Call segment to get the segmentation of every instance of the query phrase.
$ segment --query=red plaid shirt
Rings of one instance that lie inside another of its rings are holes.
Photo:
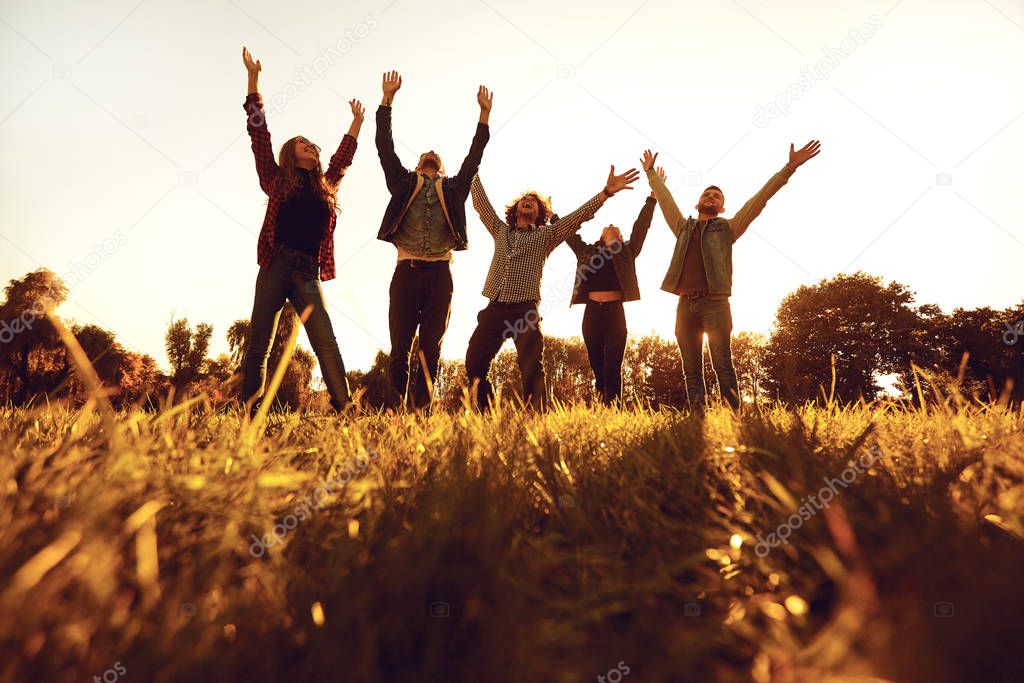
[[[257,92],[247,95],[243,106],[247,115],[247,126],[261,188],[268,196],[268,205],[257,247],[257,261],[260,266],[269,265],[274,249],[277,217],[282,198],[275,183],[280,169],[274,157],[261,95]],[[332,158],[323,177],[331,187],[338,185],[352,162],[357,145],[356,139],[346,133]],[[319,247],[318,260],[321,280],[326,281],[336,278],[333,236],[337,218],[335,211],[331,210],[329,223]]]

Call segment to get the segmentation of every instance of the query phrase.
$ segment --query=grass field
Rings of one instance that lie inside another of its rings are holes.
[[[346,421],[322,416],[271,415],[264,431],[250,429],[236,416],[185,405],[155,413],[107,413],[92,405],[0,410],[0,534],[2,681],[527,681],[926,681],[930,683],[1023,680],[1024,412],[939,405],[926,413],[887,405],[751,410],[739,419],[720,409],[701,417],[684,413],[567,408],[541,415],[506,410],[487,415],[373,416]]]

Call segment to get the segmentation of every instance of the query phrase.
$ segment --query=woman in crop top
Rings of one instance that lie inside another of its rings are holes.
[[[585,304],[582,333],[595,379],[595,389],[601,401],[609,405],[621,400],[621,371],[627,336],[627,328],[623,303],[640,299],[634,259],[639,255],[651,222],[656,202],[653,192],[647,199],[636,220],[628,240],[623,241],[620,229],[612,224],[604,228],[598,241],[586,244],[578,234],[574,234],[566,241],[577,257],[577,273],[571,305],[579,303]],[[659,175],[664,178],[664,169],[657,168]]]

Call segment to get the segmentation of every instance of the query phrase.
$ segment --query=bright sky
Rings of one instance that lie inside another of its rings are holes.
[[[275,146],[300,133],[324,147],[324,164],[351,122],[346,99],[360,97],[368,110],[354,164],[342,184],[336,246],[339,276],[324,287],[346,366],[366,369],[379,348],[388,348],[388,288],[395,259],[394,247],[375,238],[388,197],[373,142],[382,71],[395,68],[405,76],[393,113],[399,155],[408,167],[424,149],[437,149],[454,172],[468,149],[478,114],[476,87],[484,83],[496,92],[481,177],[498,208],[528,186],[552,194],[556,211],[564,215],[601,189],[611,163],[620,172],[637,164],[644,147],[658,150],[679,206],[691,208],[704,184],[718,184],[725,192],[728,217],[787,160],[789,144],[821,139],[823,152],[799,170],[735,246],[733,312],[736,329],[769,332],[780,300],[798,286],[858,268],[909,284],[921,301],[952,307],[1009,306],[1024,297],[1024,166],[1024,4],[1019,0],[851,0],[826,3],[793,0],[566,2],[490,0],[286,3],[261,0],[100,0],[95,2],[2,0],[0,4],[0,130],[3,221],[0,225],[0,280],[5,282],[43,265],[63,275],[79,263],[63,316],[111,329],[127,347],[151,354],[166,368],[162,337],[172,315],[215,325],[213,353],[226,351],[225,331],[233,320],[250,316],[256,272],[256,239],[265,209],[244,127],[245,71],[239,54],[244,43],[263,64],[261,91],[284,105],[268,119]],[[453,308],[443,356],[462,358],[478,312],[493,242],[469,206],[470,249],[455,255]],[[672,337],[675,300],[659,288],[673,246],[659,212],[638,265],[642,300],[627,306],[630,331]],[[583,310],[557,295],[573,277],[573,254],[562,246],[549,259],[544,278],[545,333],[562,336],[579,334]],[[643,178],[634,191],[615,196],[581,232],[588,241],[610,222],[628,232],[648,190]],[[328,67],[302,91],[284,90],[302,71]]]

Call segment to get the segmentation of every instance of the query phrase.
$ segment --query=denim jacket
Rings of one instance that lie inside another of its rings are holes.
[[[787,165],[773,175],[757,194],[747,201],[732,219],[717,217],[709,221],[704,229],[700,245],[710,294],[730,295],[732,282],[732,245],[747,229],[752,221],[760,214],[767,202],[788,180],[794,171]],[[678,285],[682,271],[684,258],[690,239],[695,233],[698,221],[693,217],[684,218],[663,180],[652,170],[647,171],[647,177],[661,207],[666,221],[676,238],[676,242],[668,270],[661,289],[679,295]]]

